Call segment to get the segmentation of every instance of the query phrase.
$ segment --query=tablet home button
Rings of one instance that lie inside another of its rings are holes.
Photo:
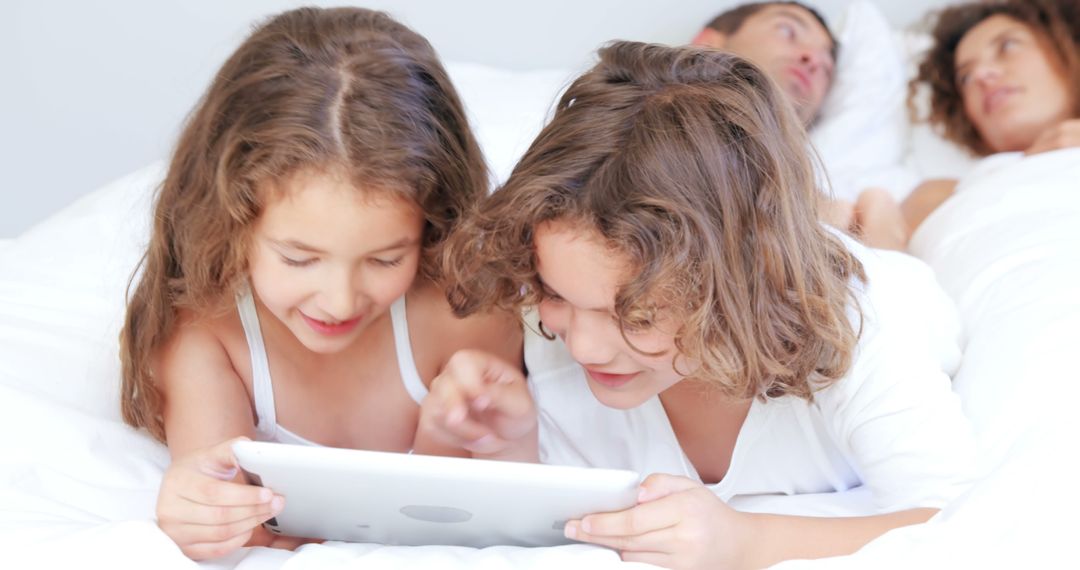
[[[430,505],[409,505],[401,508],[399,512],[411,518],[428,522],[447,523],[452,523],[465,522],[472,518],[472,513],[461,509],[450,507]]]

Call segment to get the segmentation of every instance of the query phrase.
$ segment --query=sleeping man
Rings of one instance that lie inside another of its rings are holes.
[[[825,98],[832,84],[837,52],[837,42],[821,14],[807,5],[792,1],[776,1],[743,4],[717,15],[692,39],[692,44],[725,50],[748,59],[763,70],[787,95],[804,125],[810,129],[818,118]],[[829,200],[823,206],[824,221],[846,230],[853,216],[854,204],[847,200]]]
[[[803,123],[809,127],[817,117],[831,84],[835,63],[837,44],[823,17],[816,10],[799,2],[788,1],[743,4],[719,14],[700,31],[691,43],[725,50],[748,59],[768,74],[789,97]]]

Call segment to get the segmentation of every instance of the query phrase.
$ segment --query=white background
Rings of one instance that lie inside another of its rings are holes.
[[[0,51],[4,63],[0,83],[0,239],[14,237],[51,213],[110,180],[166,155],[181,123],[221,63],[248,33],[253,22],[270,14],[308,2],[277,0],[188,0],[168,2],[137,0],[4,0],[0,14]],[[371,0],[361,5],[387,11],[428,38],[446,60],[475,62],[518,69],[582,67],[599,44],[615,38],[678,44],[687,42],[715,13],[738,2],[727,0],[548,0],[544,2],[515,2],[508,0]],[[895,27],[908,26],[947,0],[876,1]],[[847,0],[824,0],[813,3],[835,24]],[[325,6],[341,2],[314,2]]]

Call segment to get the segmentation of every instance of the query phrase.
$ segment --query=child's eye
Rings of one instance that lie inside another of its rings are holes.
[[[318,258],[295,259],[284,256],[281,256],[282,262],[289,266],[296,267],[305,267],[310,265],[314,263]]]
[[[642,334],[651,331],[655,326],[657,314],[655,310],[634,309],[628,314],[623,315],[613,314],[612,317],[620,328],[627,334]]]
[[[403,257],[397,257],[399,258],[389,259],[372,258],[371,262],[377,266],[382,267],[395,267],[400,265],[403,261]]]
[[[1019,43],[1013,38],[1006,38],[1001,41],[999,48],[1000,53],[1006,53],[1012,51]]]
[[[645,320],[620,320],[617,316],[613,316],[616,322],[627,334],[641,334],[647,332],[652,328],[653,324],[651,321]]]

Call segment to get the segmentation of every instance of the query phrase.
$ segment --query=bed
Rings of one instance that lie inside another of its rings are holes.
[[[168,463],[167,449],[119,421],[117,343],[127,281],[146,242],[151,193],[164,174],[160,161],[101,188],[12,240],[0,241],[0,434],[0,548],[7,567],[230,568],[570,567],[633,568],[610,550],[583,545],[531,549],[517,548],[406,547],[335,543],[305,546],[295,552],[252,547],[215,562],[197,564],[185,558],[153,522],[160,475]],[[979,164],[951,202],[934,214],[913,238],[913,252],[928,263],[959,307],[966,332],[965,358],[953,383],[977,428],[983,448],[983,479],[928,524],[891,531],[850,557],[781,563],[782,568],[1029,566],[1056,565],[1074,557],[1069,523],[1080,507],[1070,488],[1078,473],[1066,456],[1080,430],[1069,404],[1077,401],[1078,374],[1071,358],[1080,328],[1080,191],[1080,151],[1060,151],[1039,157],[997,157]],[[972,161],[924,128],[909,126],[902,105],[911,56],[926,44],[920,37],[894,33],[870,3],[855,3],[838,33],[847,50],[838,65],[838,78],[813,138],[838,196],[868,185],[882,185],[900,197],[924,176],[956,175],[972,167]],[[575,73],[566,69],[514,71],[455,61],[448,67],[465,101],[496,178],[503,178],[542,124],[557,94]],[[842,512],[844,507],[821,495],[808,504],[788,506],[794,512]]]

